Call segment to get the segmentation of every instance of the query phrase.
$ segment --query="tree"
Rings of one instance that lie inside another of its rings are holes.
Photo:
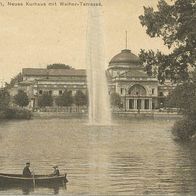
[[[19,73],[19,74],[15,76],[15,77],[11,79],[10,83],[6,83],[6,88],[11,88],[16,84],[22,81],[23,81],[23,77],[22,73]]]
[[[52,106],[53,104],[53,99],[51,95],[45,92],[44,94],[38,97],[38,106],[41,107]]]
[[[0,89],[0,111],[3,111],[8,108],[8,107],[10,100],[10,96],[7,90],[3,89]]]
[[[27,106],[29,104],[29,100],[27,94],[22,90],[18,90],[18,93],[14,96],[14,100],[15,104],[16,104],[21,107]]]
[[[75,105],[77,105],[79,109],[79,106],[82,106],[87,105],[88,101],[88,98],[86,94],[84,94],[81,90],[77,90],[79,91],[76,91],[76,93],[74,97],[74,101]]]
[[[151,50],[149,51],[141,50],[140,55],[141,60],[146,68],[148,74],[152,74],[153,68],[158,67],[158,78],[161,83],[164,83],[165,79],[169,79],[178,84],[175,90],[167,97],[168,105],[180,108],[184,115],[184,118],[178,122],[176,122],[173,128],[173,134],[180,139],[185,140],[192,138],[196,133],[196,79],[194,71],[196,67],[196,0],[175,0],[171,6],[164,0],[159,0],[158,5],[158,11],[154,11],[154,9],[150,7],[144,7],[144,14],[139,17],[142,25],[147,27],[146,32],[150,37],[159,37],[163,39],[165,45],[170,49],[170,53],[167,56],[159,51],[155,52]],[[192,73],[189,72],[192,68]]]
[[[192,81],[188,81],[178,85],[177,86],[168,96],[167,99],[167,104],[169,107],[173,107],[180,108],[181,112],[183,113],[185,117],[196,121],[196,72],[194,72],[193,76]]]
[[[112,106],[116,107],[120,107],[121,103],[121,98],[119,94],[117,93],[112,93],[110,96],[110,102]]]
[[[55,100],[56,104],[59,106],[67,106],[67,107],[72,105],[73,103],[73,99],[72,92],[67,90],[65,90],[62,95],[58,96]]]
[[[57,106],[64,106],[64,99],[65,99],[63,95],[59,95],[61,96],[56,97],[55,102]]]
[[[65,90],[63,94],[64,100],[64,106],[68,106],[67,107],[72,105],[73,104],[73,100],[72,91]]]
[[[164,43],[172,51],[167,55],[163,54],[159,51],[155,52],[151,50],[149,51],[141,50],[140,57],[143,63],[147,65],[148,72],[152,73],[151,69],[155,66],[159,67],[158,68],[158,78],[162,84],[166,78],[168,78],[175,82],[183,82],[189,80],[189,67],[196,68],[196,46],[195,48],[196,40],[196,4],[195,0],[175,0],[173,4],[169,5],[165,0],[159,0],[158,5],[158,11],[154,11],[154,9],[150,7],[144,7],[144,15],[139,16],[142,26],[147,27],[146,32],[150,37],[159,37],[163,39]]]
[[[52,64],[47,66],[47,69],[73,69],[71,66],[59,63],[55,63],[57,64]]]

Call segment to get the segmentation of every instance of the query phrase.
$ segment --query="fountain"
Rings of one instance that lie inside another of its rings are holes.
[[[87,53],[86,57],[87,69],[87,80],[88,84],[89,102],[89,123],[93,125],[109,125],[111,122],[111,116],[109,98],[107,82],[105,70],[104,44],[103,33],[103,25],[101,21],[101,7],[89,7],[88,19],[87,36]]]

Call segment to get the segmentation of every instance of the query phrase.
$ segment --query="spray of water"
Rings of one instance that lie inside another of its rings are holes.
[[[87,62],[87,77],[89,97],[89,123],[93,125],[107,125],[111,124],[111,116],[109,98],[107,81],[105,71],[105,58],[103,32],[103,24],[101,20],[101,7],[90,7],[89,10],[88,16],[87,39],[86,64]]]

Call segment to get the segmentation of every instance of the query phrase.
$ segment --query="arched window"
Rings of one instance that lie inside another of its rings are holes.
[[[134,86],[130,87],[129,92],[128,90],[129,95],[133,95],[144,96],[146,95],[146,90],[142,85],[136,84],[137,85],[132,85]]]

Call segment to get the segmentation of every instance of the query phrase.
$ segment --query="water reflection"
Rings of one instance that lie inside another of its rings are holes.
[[[9,193],[15,193],[17,191],[24,195],[28,195],[33,194],[38,191],[38,192],[42,191],[40,192],[46,192],[46,191],[51,194],[58,195],[60,190],[66,191],[65,190],[67,189],[67,185],[66,184],[62,185],[58,185],[56,184],[45,187],[37,186],[33,187],[33,186],[29,184],[25,184],[20,186],[16,185],[18,186],[10,185],[4,186],[2,187],[1,185],[0,190],[0,192]]]
[[[141,121],[125,121],[118,123],[114,126],[106,127],[102,126],[96,127],[86,125],[86,121],[66,120],[53,119],[51,120],[40,120],[9,122],[0,127],[0,172],[16,173],[20,173],[26,160],[30,160],[36,174],[44,174],[51,173],[51,169],[54,164],[59,165],[60,173],[68,173],[68,190],[63,187],[42,187],[29,188],[25,187],[21,188],[0,189],[0,194],[45,194],[57,194],[62,195],[66,194],[75,195],[79,194],[88,195],[142,195],[146,194],[153,195],[167,195],[184,194],[196,195],[196,151],[195,147],[184,144],[180,144],[173,141],[169,130],[174,122],[153,120]]]
[[[117,193],[125,195],[134,195],[135,193],[143,195],[144,194],[155,194],[159,195],[173,193],[177,193],[183,195],[190,193],[195,194],[196,192],[196,149],[186,145],[181,146],[177,146],[179,147],[175,153],[169,149],[162,149],[162,153],[156,155],[156,159],[150,155],[148,160],[147,155],[143,156],[145,154],[139,154],[139,149],[135,155],[130,148],[129,153],[127,152],[115,153],[111,155],[111,167],[109,170],[108,175],[110,176],[111,180],[112,193]]]

